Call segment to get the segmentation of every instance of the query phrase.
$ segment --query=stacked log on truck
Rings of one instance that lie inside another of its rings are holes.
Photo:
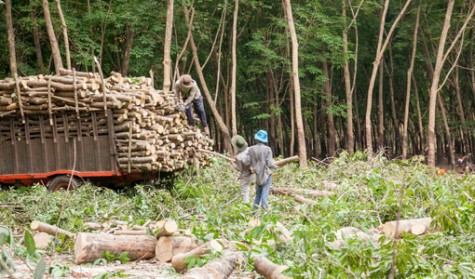
[[[92,136],[109,133],[106,123],[109,116],[108,112],[112,114],[116,158],[121,172],[148,171],[175,171],[190,163],[203,165],[207,164],[206,155],[198,150],[211,150],[212,141],[197,128],[188,126],[184,114],[176,110],[178,100],[173,92],[165,92],[154,89],[151,78],[143,77],[129,78],[113,72],[109,78],[103,78],[98,73],[80,72],[62,69],[60,75],[43,75],[23,77],[0,80],[0,140],[11,140],[13,126],[16,140],[26,140],[50,136],[54,133],[62,133],[65,137]],[[68,131],[56,131],[56,126]],[[47,120],[46,128],[43,120]]]

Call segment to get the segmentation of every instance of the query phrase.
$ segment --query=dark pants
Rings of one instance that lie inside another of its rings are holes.
[[[198,115],[201,121],[203,128],[208,126],[207,121],[206,114],[204,108],[203,98],[201,95],[198,99],[194,99],[192,102],[195,111]],[[188,121],[189,126],[194,126],[194,119],[192,111],[192,108],[191,103],[186,110],[186,114]]]

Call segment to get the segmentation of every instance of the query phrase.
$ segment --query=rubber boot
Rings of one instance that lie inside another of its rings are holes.
[[[207,126],[205,127],[204,128],[204,132],[208,137],[210,135],[210,131],[208,126]]]

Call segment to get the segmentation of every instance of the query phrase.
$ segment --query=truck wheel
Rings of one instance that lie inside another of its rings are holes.
[[[60,176],[56,176],[47,182],[47,189],[51,192],[53,192],[61,190],[61,189],[66,191],[69,187],[70,190],[72,190],[79,186],[80,181],[77,177],[73,176],[72,179],[71,179],[70,175],[58,175]],[[71,180],[71,184],[69,185],[70,181]]]

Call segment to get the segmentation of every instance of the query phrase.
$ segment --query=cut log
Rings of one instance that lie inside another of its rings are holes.
[[[309,189],[297,188],[276,187],[275,187],[274,186],[271,190],[276,194],[288,195],[297,194],[304,194],[302,195],[310,196],[316,198],[328,197],[334,195],[335,193],[330,191],[320,190]]]
[[[161,262],[167,262],[171,261],[172,257],[180,253],[186,253],[198,247],[196,240],[190,237],[174,236],[169,237],[167,236],[163,236],[159,238],[155,251],[156,258]]]
[[[188,252],[184,253],[180,253],[172,257],[171,261],[173,266],[177,272],[182,272],[187,269],[187,265],[185,262],[186,259],[190,257],[200,257],[211,252],[221,251],[228,246],[228,242],[224,240],[213,240],[200,246]]]
[[[131,260],[146,259],[152,259],[155,255],[156,239],[153,237],[145,235],[114,235],[102,233],[100,234],[82,233],[78,233],[76,239],[74,246],[75,261],[77,264],[90,262],[102,257],[106,251],[113,254],[118,255],[124,252],[128,253],[127,257]]]
[[[178,223],[177,225],[176,221],[172,220],[168,219],[170,220],[163,220],[162,222],[158,222],[156,227],[159,229],[158,237],[164,236],[168,236],[172,235],[178,231]]]
[[[391,221],[387,222],[379,227],[379,230],[384,232],[387,237],[394,237],[398,238],[402,236],[403,232],[410,233],[416,235],[421,235],[429,231],[432,218],[421,218],[417,219],[411,219],[407,220]],[[397,226],[397,231],[395,230]]]
[[[289,163],[296,162],[298,162],[299,158],[297,155],[295,156],[294,156],[286,158],[279,160],[274,163],[276,166],[281,167]]]
[[[57,227],[52,225],[47,224],[39,221],[33,221],[30,226],[32,230],[48,233],[49,234],[55,236],[59,234],[62,234],[72,238],[75,236],[74,233],[68,231]]]
[[[90,230],[101,230],[103,227],[101,223],[91,222],[85,222],[84,224],[85,228],[86,228]]]
[[[147,235],[147,234],[146,230],[117,230],[112,233],[115,235]]]
[[[51,236],[50,234],[43,232],[38,232],[33,236],[34,242],[35,240],[35,245],[37,249],[43,250],[47,248],[51,242],[52,241]]]
[[[267,279],[287,279],[292,278],[287,276],[282,273],[284,271],[288,268],[287,266],[279,265],[275,264],[266,258],[264,257],[257,257],[255,258],[254,259],[254,268],[256,272],[263,276]]]
[[[224,279],[229,278],[235,269],[242,264],[243,260],[241,253],[227,251],[219,258],[212,260],[202,267],[193,268],[184,274],[183,279]]]

